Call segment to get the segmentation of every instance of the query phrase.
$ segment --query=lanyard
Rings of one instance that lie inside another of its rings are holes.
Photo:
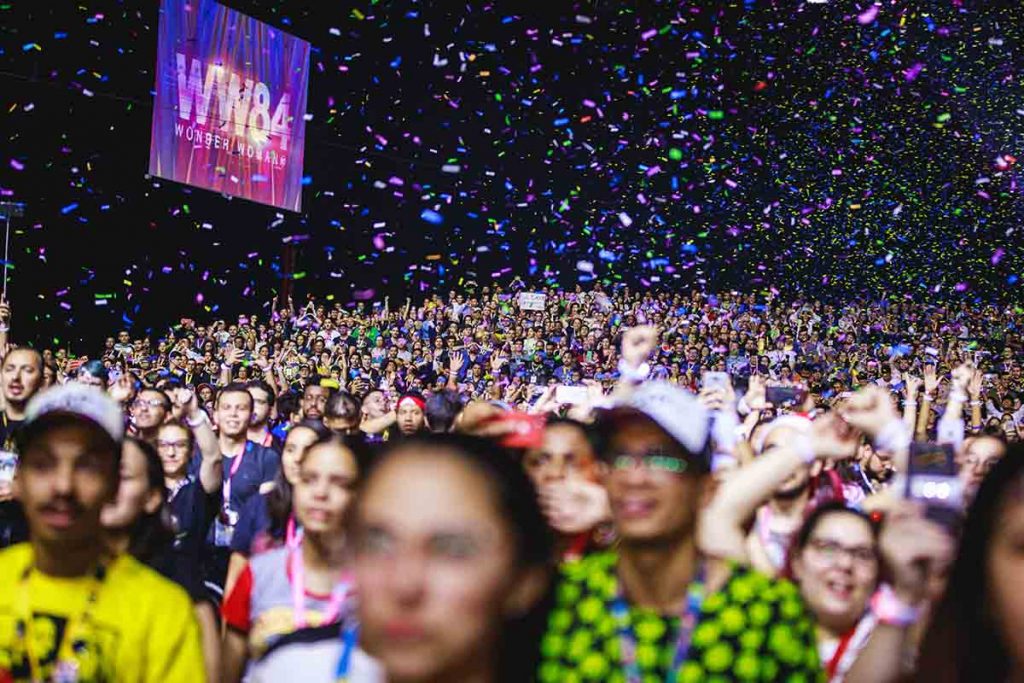
[[[297,526],[294,515],[293,514],[288,517],[286,526],[285,543],[287,548],[294,551],[300,547],[302,538],[302,529]]]
[[[335,683],[348,683],[352,657],[358,638],[358,624],[343,627],[342,634],[342,638],[343,646],[342,651],[335,674]]]
[[[250,450],[252,442],[247,441],[243,450],[239,455],[234,458],[228,474],[224,479],[222,490],[223,496],[222,506],[225,510],[230,509],[230,505],[232,485],[232,479],[240,468],[244,455]]]
[[[848,648],[857,630],[859,623],[852,628],[841,638],[833,655],[825,668],[826,680],[831,681],[835,675],[842,659]]]
[[[106,566],[100,562],[94,571],[85,603],[77,614],[68,616],[61,640],[56,649],[55,669],[51,678],[55,683],[70,683],[78,680],[78,666],[73,649],[73,643],[82,623],[86,622],[89,610],[96,604],[106,573]],[[34,632],[34,620],[31,606],[29,580],[33,567],[31,563],[22,573],[16,601],[17,623],[17,633],[23,642],[33,681],[44,681],[39,659],[33,649],[38,641]]]
[[[288,555],[291,574],[291,583],[294,621],[296,629],[301,629],[307,626],[305,606],[304,562],[302,552],[302,544],[300,540]],[[323,614],[319,625],[334,623],[341,616],[342,607],[349,595],[354,592],[351,581],[345,576],[334,588],[331,593],[331,598],[326,610]]]
[[[702,564],[687,593],[686,606],[680,618],[679,628],[672,662],[666,676],[666,681],[675,682],[678,672],[688,655],[694,630],[697,624],[704,598],[704,568]],[[622,592],[620,583],[616,596],[611,604],[611,612],[616,624],[620,642],[621,657],[626,683],[641,683],[644,679],[637,661],[637,641],[630,619],[628,604]]]

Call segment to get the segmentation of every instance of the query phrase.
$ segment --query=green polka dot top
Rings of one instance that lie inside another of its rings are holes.
[[[692,637],[688,657],[676,673],[676,683],[708,683],[731,681],[761,681],[807,683],[825,680],[818,659],[814,630],[795,586],[787,581],[775,580],[745,567],[736,566],[723,589],[705,597]],[[610,607],[616,595],[616,553],[609,551],[585,557],[563,566],[555,603],[541,647],[541,662],[537,679],[542,683],[579,683],[592,681],[627,683],[620,657],[620,635]],[[651,610],[629,607],[629,622],[636,639],[636,660],[644,683],[664,683],[673,661],[680,615],[662,615]]]

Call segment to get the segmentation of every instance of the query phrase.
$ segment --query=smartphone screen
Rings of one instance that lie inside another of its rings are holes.
[[[784,406],[792,406],[802,402],[806,396],[806,392],[802,387],[788,386],[769,386],[766,390],[766,401],[777,407]]]
[[[908,499],[921,501],[925,505],[926,517],[938,523],[953,534],[958,527],[962,518],[964,500],[962,483],[957,475],[957,469],[953,445],[915,442],[911,444],[908,473],[905,494]]]

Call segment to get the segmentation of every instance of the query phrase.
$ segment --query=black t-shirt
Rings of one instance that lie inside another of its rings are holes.
[[[17,449],[15,443],[15,437],[24,425],[24,420],[12,420],[8,418],[5,412],[0,412],[0,476],[8,482],[12,482],[17,463]],[[20,503],[14,500],[0,502],[0,547],[6,547],[27,540],[28,536],[27,526]]]
[[[219,508],[219,493],[210,494],[205,491],[197,474],[190,473],[179,486],[169,491],[169,503],[175,535],[174,542],[167,552],[156,558],[150,564],[163,574],[184,587],[195,600],[201,599],[204,594],[202,589],[204,576],[202,557],[205,541],[211,523]]]

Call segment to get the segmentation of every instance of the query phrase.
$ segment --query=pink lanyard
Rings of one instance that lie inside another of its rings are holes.
[[[294,622],[296,629],[301,629],[307,626],[305,605],[304,562],[300,540],[289,554]],[[331,598],[326,610],[323,614],[319,625],[325,625],[337,622],[341,613],[341,609],[349,595],[353,592],[352,583],[346,575],[342,579],[331,592]]]
[[[295,550],[300,546],[302,537],[302,530],[297,528],[294,515],[289,515],[287,522],[285,540],[286,547],[291,550]]]
[[[224,509],[230,509],[231,491],[231,483],[234,476],[240,467],[243,458],[248,448],[248,441],[241,453],[234,458],[228,475],[225,479],[222,487],[223,495],[222,505]]]

